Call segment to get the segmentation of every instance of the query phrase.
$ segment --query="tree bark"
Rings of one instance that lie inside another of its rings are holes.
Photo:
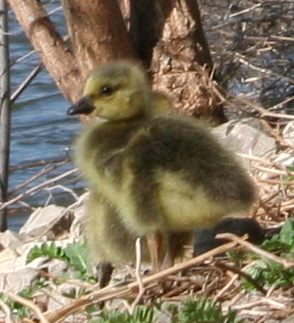
[[[63,0],[64,9],[71,41],[74,53],[83,77],[87,76],[90,70],[92,70],[95,66],[115,60],[120,59],[135,59],[137,56],[128,33],[118,5],[117,0],[91,0],[87,1],[75,0]]]
[[[0,133],[0,202],[4,204],[7,200],[7,196],[9,172],[10,149],[11,109],[9,100],[10,98],[10,80],[9,57],[8,21],[7,14],[7,6],[5,0],[0,0],[0,12],[1,10],[0,23],[1,32],[0,39],[0,55],[1,59],[0,66]],[[7,208],[0,210],[0,231],[2,232],[7,229]]]
[[[116,0],[63,0],[64,8],[72,45],[71,50],[57,32],[39,0],[8,0],[10,5],[45,65],[61,90],[70,101],[75,101],[80,94],[83,80],[91,69],[97,65],[118,59],[135,59],[139,56],[151,72],[155,89],[169,93],[174,102],[177,109],[183,114],[196,116],[214,120],[218,123],[223,121],[222,107],[213,91],[211,84],[212,63],[208,45],[203,33],[199,9],[196,0],[121,0],[121,5],[125,10],[125,22],[123,19]],[[129,26],[129,34],[126,27]]]
[[[8,0],[8,2],[24,30],[33,46],[40,56],[46,68],[52,76],[60,90],[64,93],[65,97],[70,101],[76,101],[79,95],[82,85],[80,72],[77,64],[76,59],[65,42],[55,28],[52,22],[48,16],[39,0]]]
[[[214,92],[211,85],[211,75],[213,66],[209,49],[202,27],[199,8],[196,0],[131,0],[130,13],[130,32],[134,43],[137,49],[151,71],[153,82],[155,88],[164,92],[169,93],[180,113],[186,115],[191,115],[208,119],[216,123],[220,123],[224,121],[222,106]]]

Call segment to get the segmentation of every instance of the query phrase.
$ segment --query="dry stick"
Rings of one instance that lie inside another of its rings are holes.
[[[10,307],[3,301],[0,298],[0,307],[1,307],[3,312],[5,316],[5,323],[13,323],[12,315]]]
[[[61,218],[66,214],[72,209],[76,207],[77,206],[81,205],[83,202],[83,196],[82,196],[73,204],[72,204],[62,211],[62,212],[59,217],[58,217],[52,222],[50,226],[48,226],[46,230],[39,236],[35,238],[35,241],[38,241],[42,239],[42,237],[46,235],[51,229],[59,220]]]
[[[77,287],[87,289],[94,289],[92,284],[82,281],[73,280],[65,278],[61,278],[61,277],[53,275],[49,273],[42,269],[35,269],[39,274],[39,275],[47,278],[48,280],[57,282],[58,287],[61,283],[65,283],[76,286]],[[45,292],[44,289],[43,292]]]
[[[284,176],[289,175],[293,176],[294,174],[294,172],[288,172],[286,169],[284,170],[273,169],[260,166],[255,165],[254,168],[257,170],[261,171],[265,173],[268,173],[273,174],[279,176]]]
[[[216,261],[216,265],[221,268],[232,272],[238,274],[238,275],[243,277],[254,286],[255,286],[255,288],[263,294],[264,294],[265,296],[267,291],[254,279],[247,273],[232,266]]]
[[[122,287],[120,288],[112,288],[112,290],[108,288],[104,288],[99,291],[101,293],[93,293],[85,297],[79,299],[75,301],[69,305],[57,310],[49,312],[50,313],[45,312],[44,314],[47,319],[49,323],[56,323],[61,320],[68,315],[73,313],[78,310],[93,303],[106,301],[112,298],[125,297],[132,292],[126,287]]]
[[[68,157],[61,157],[59,158],[51,159],[35,161],[25,164],[14,166],[10,166],[10,169],[9,169],[11,172],[29,168],[32,167],[42,166],[46,166],[51,164],[65,162],[70,161],[70,158]]]
[[[141,251],[142,253],[141,243],[141,239],[140,237],[136,239],[135,247],[136,249],[136,262],[135,275],[138,283],[139,289],[138,295],[137,295],[135,300],[132,304],[130,310],[130,314],[133,314],[135,309],[135,306],[138,304],[142,297],[145,291],[144,285],[142,281],[142,278],[140,273],[141,265],[141,260],[142,256]]]
[[[13,66],[17,64],[18,63],[19,63],[28,58],[32,55],[33,55],[37,52],[34,50],[33,50],[29,52],[20,57],[15,59],[15,60],[12,61],[11,66]],[[22,33],[22,30],[21,31]],[[11,33],[10,34],[11,36]]]
[[[217,234],[216,237],[218,239],[226,239],[231,240],[237,243],[249,250],[261,256],[270,260],[278,263],[284,266],[286,269],[294,267],[294,263],[293,261],[289,261],[280,257],[274,255],[250,243],[235,235],[231,233],[224,233],[220,234]]]
[[[59,11],[62,11],[63,10],[63,6],[58,6],[57,8],[53,9],[52,10],[48,12],[48,16],[49,16]],[[54,3],[54,1],[51,1],[51,3]]]
[[[279,164],[278,163],[274,163],[270,161],[259,157],[246,154],[241,153],[237,154],[241,157],[243,157],[252,161],[258,162],[264,164],[271,166],[275,166],[278,169],[284,170],[285,168]]]
[[[51,191],[58,189],[63,190],[63,191],[69,193],[76,201],[80,198],[79,197],[73,190],[62,185],[58,184],[59,185],[55,185],[51,187],[46,188],[44,189],[50,193],[49,199],[47,200],[51,201],[50,200],[52,197]],[[46,202],[46,206],[47,204],[48,202]]]
[[[60,309],[50,312],[45,312],[44,314],[47,319],[51,323],[55,323],[62,319],[66,316],[74,312],[82,307],[87,306],[95,302],[106,301],[113,298],[125,297],[129,295],[138,290],[139,286],[138,282],[134,282],[125,286],[119,287],[115,287],[109,286],[85,296],[81,298],[76,300],[71,304]],[[172,275],[190,268],[201,263],[209,258],[222,253],[229,251],[237,245],[237,242],[233,241],[223,245],[207,252],[197,257],[191,259],[182,263],[177,264],[172,267],[154,274],[141,280],[145,287],[145,289],[149,287],[147,285],[163,279],[170,275]]]
[[[294,205],[294,199],[292,198],[293,199],[289,199],[283,203],[284,208],[286,206],[293,207]]]
[[[270,126],[266,120],[260,120],[260,121],[262,124],[267,130],[272,137],[279,143],[283,146],[285,146],[291,148],[293,151],[294,147],[294,146],[289,143],[287,143],[279,133]]]
[[[235,294],[231,300],[227,302],[226,303],[228,309],[230,309],[234,304],[241,303],[239,302],[243,299],[242,298],[246,297],[246,293],[245,290],[241,290],[239,293]],[[223,309],[224,311],[224,306]]]
[[[286,305],[280,302],[275,301],[264,297],[262,299],[244,304],[235,305],[231,306],[231,309],[236,310],[242,310],[242,309],[258,307],[264,305],[268,305],[273,306],[277,309],[285,309],[286,307]]]
[[[231,279],[217,294],[213,299],[215,301],[217,301],[219,299],[228,291],[238,278],[240,276],[237,274],[235,274]]]
[[[286,105],[285,104],[290,102],[294,100],[294,97],[292,96],[290,97],[289,97],[285,99],[281,102],[279,102],[279,103],[268,108],[268,111],[273,111],[277,109],[282,105]]]
[[[264,74],[272,76],[276,76],[282,79],[284,79],[288,81],[289,83],[294,84],[294,79],[291,78],[278,73],[272,72],[273,71],[268,69],[262,68],[261,68],[252,64],[244,59],[244,56],[237,53],[236,52],[236,56],[238,57],[239,62],[245,65],[254,70]]]
[[[271,35],[270,38],[272,40],[280,40],[285,41],[294,42],[294,38],[292,37],[288,37],[275,35]]]
[[[29,75],[25,80],[11,96],[10,99],[11,104],[13,104],[21,94],[31,83],[38,74],[42,71],[44,67],[43,63],[40,63]]]
[[[257,9],[255,8],[261,7],[261,4],[259,3],[255,5],[253,5],[253,6],[237,12],[229,15],[230,18],[238,16],[249,12],[250,11]]]
[[[33,311],[34,311],[40,320],[41,323],[49,323],[49,322],[42,313],[40,308],[32,302],[20,296],[15,294],[8,291],[4,291],[4,295],[5,294],[10,298],[15,301],[29,308]]]
[[[274,291],[278,288],[278,286],[274,284],[274,285],[271,286],[268,291],[266,295],[266,297],[270,297]]]
[[[181,293],[186,292],[188,288],[187,286],[180,286],[175,288],[174,288],[167,293],[164,294],[160,297],[162,301],[172,301],[176,299],[178,297],[182,297],[178,295],[183,294]],[[191,286],[192,285],[189,285],[189,289]]]
[[[224,95],[231,97],[233,99],[238,102],[238,101],[249,106],[260,114],[259,118],[264,118],[269,117],[279,119],[294,120],[294,116],[285,114],[272,113],[262,107],[255,104],[247,100],[240,97],[236,96],[217,85],[212,82],[211,81],[211,86],[212,86],[215,93],[219,98],[222,102],[227,102],[225,103],[233,108],[236,108],[236,104],[231,103],[229,100],[224,97]],[[292,83],[294,82],[292,79]]]
[[[263,183],[273,184],[288,185],[293,185],[294,183],[294,181],[285,181],[277,179],[267,179],[257,178],[257,181]]]
[[[10,147],[11,137],[11,106],[9,98],[10,94],[10,71],[9,64],[8,31],[9,33],[8,24],[8,7],[6,1],[2,0],[0,2],[0,26],[1,30],[0,35],[0,54],[1,58],[0,63],[0,101],[1,99],[0,108],[0,198],[1,202],[7,202],[7,197],[9,174]],[[0,230],[4,232],[7,228],[7,215],[5,210],[1,210],[0,215]]]
[[[63,161],[50,167],[49,166],[44,168],[39,172],[35,175],[30,178],[26,181],[15,187],[11,190],[10,189],[9,194],[15,193],[17,191],[23,188],[33,182],[37,179],[54,170],[66,164],[68,160],[64,160],[66,161]]]
[[[14,203],[20,200],[25,196],[31,194],[44,187],[57,181],[75,173],[76,171],[76,169],[72,169],[72,170],[66,172],[62,174],[44,182],[32,188],[10,200],[4,203],[0,206],[0,210],[1,210]]]

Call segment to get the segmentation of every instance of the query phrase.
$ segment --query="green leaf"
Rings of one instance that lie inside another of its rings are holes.
[[[64,250],[64,252],[66,256],[69,260],[70,265],[74,267],[76,270],[89,276],[92,275],[92,267],[89,259],[88,252],[88,251],[84,245],[80,243],[75,243],[68,245]]]
[[[293,246],[294,242],[294,222],[288,219],[285,223],[281,230],[280,235],[280,240],[288,245],[289,245]]]
[[[66,261],[68,261],[68,259],[64,252],[62,248],[56,246],[55,242],[50,242],[52,243],[44,243],[40,246],[34,246],[29,252],[27,256],[26,262],[27,264],[37,258],[46,256],[52,259],[58,259]]]
[[[237,313],[230,311],[227,315],[223,315],[222,312],[221,306],[215,302],[205,298],[201,298],[197,300],[189,298],[180,305],[179,312],[179,317],[180,323],[213,323],[211,322],[218,323],[234,323],[241,322],[241,320],[237,318]]]
[[[157,323],[154,319],[154,308],[150,307],[146,307],[138,306],[135,311],[132,315],[126,312],[110,311],[103,311],[101,318],[93,320],[91,320],[91,323],[145,323]]]

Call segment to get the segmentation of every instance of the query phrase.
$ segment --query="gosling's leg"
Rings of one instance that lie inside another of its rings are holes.
[[[191,232],[169,232],[167,235],[167,246],[162,265],[162,268],[165,269],[170,267],[173,266],[177,257],[183,256],[185,250],[184,247],[191,242],[192,234]]]
[[[147,244],[150,256],[152,267],[152,271],[154,272],[158,272],[160,269],[160,252],[162,244],[162,233],[158,231],[155,231],[155,232],[148,235],[147,236]]]
[[[108,285],[110,281],[112,273],[114,268],[111,264],[112,263],[104,262],[100,262],[98,266],[98,274],[99,284],[99,288],[102,288]]]

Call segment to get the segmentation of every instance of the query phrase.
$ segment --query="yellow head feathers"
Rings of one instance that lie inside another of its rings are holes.
[[[72,115],[82,113],[91,115],[109,120],[123,120],[136,117],[146,113],[152,101],[152,93],[144,73],[139,66],[129,62],[122,62],[124,61],[102,66],[94,70],[89,76],[84,87],[83,96],[77,103],[68,110],[68,114]]]

